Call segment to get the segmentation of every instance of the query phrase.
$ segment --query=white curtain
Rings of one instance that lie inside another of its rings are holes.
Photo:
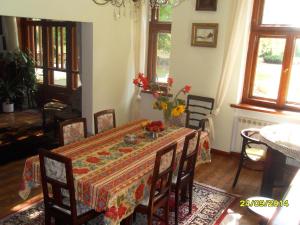
[[[131,47],[133,66],[133,70],[134,76],[139,72],[145,73],[146,53],[147,46],[148,22],[148,5],[145,0],[139,7],[140,8],[135,8],[134,13],[136,14],[132,17],[131,24]],[[131,111],[130,115],[132,120],[140,118],[140,109],[141,105],[140,88],[135,88],[135,92],[132,97],[131,104]]]
[[[215,99],[215,108],[212,115],[209,119],[210,131],[211,137],[214,138],[213,118],[217,116],[219,113],[231,83],[231,79],[236,67],[240,61],[240,53],[241,49],[247,49],[249,37],[253,4],[253,0],[236,0],[236,6],[233,19],[233,24],[229,44],[223,63],[221,76],[219,81],[217,93]],[[243,52],[247,53],[247,50]]]

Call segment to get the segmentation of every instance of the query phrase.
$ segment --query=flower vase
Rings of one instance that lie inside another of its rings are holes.
[[[164,125],[165,129],[169,128],[171,124],[170,118],[171,120],[171,116],[172,115],[168,114],[168,112],[164,112],[163,116],[164,114]]]

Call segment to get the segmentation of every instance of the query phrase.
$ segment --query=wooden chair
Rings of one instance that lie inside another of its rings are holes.
[[[148,225],[152,225],[153,215],[164,221],[165,224],[168,224],[169,204],[169,199],[171,188],[172,177],[173,171],[173,166],[175,162],[175,158],[177,143],[172,143],[161,150],[157,152],[155,162],[153,174],[151,182],[150,194],[137,206],[135,211],[140,213],[147,214]],[[164,219],[154,214],[158,208],[164,207]]]
[[[87,130],[86,119],[84,118],[75,118],[77,119],[72,119],[64,121],[59,124],[60,129],[59,130],[59,135],[60,145],[66,145],[83,139],[87,137]]]
[[[105,131],[116,127],[115,112],[115,110],[113,109],[110,109],[106,110],[100,111],[94,114],[94,120],[95,130],[95,134],[97,134]]]
[[[186,115],[186,127],[198,130],[200,128],[205,129],[205,123],[207,120],[207,115],[211,114],[214,106],[214,99],[212,98],[193,95],[189,95],[187,96]]]
[[[79,202],[76,202],[75,197],[75,193],[72,169],[72,164],[71,159],[55,153],[43,149],[39,149],[39,154],[41,174],[41,178],[44,198],[45,212],[45,225],[51,225],[51,217],[55,217],[55,224],[66,224],[77,225],[82,224],[99,215],[100,214],[90,208]]]
[[[193,212],[192,211],[192,192],[194,176],[195,167],[197,158],[199,143],[201,134],[201,130],[196,131],[186,136],[182,153],[179,164],[178,173],[173,177],[172,182],[172,188],[175,192],[175,225],[178,225],[178,215],[180,192],[185,198],[186,190],[188,190],[189,196],[189,213]]]
[[[253,128],[249,128],[241,131],[241,135],[243,140],[242,143],[242,148],[241,152],[239,165],[236,174],[234,181],[232,185],[233,189],[235,187],[239,177],[241,169],[244,165],[246,161],[258,162],[259,163],[263,165],[263,163],[266,157],[266,152],[267,146],[262,142],[258,140],[255,136],[259,135],[259,129]]]

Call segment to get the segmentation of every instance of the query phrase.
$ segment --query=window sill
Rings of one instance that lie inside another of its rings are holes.
[[[240,109],[253,111],[266,113],[278,115],[295,115],[299,116],[299,112],[283,110],[269,108],[265,107],[251,105],[249,104],[241,103],[239,104],[233,104],[229,105],[233,108],[235,108]]]

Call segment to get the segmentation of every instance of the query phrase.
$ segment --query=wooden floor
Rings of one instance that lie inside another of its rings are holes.
[[[234,177],[238,162],[238,158],[227,155],[213,154],[211,163],[201,165],[197,168],[195,180],[199,182],[203,183],[226,190],[228,192],[240,195],[242,199],[252,196],[259,195],[260,184],[262,173],[256,171],[244,169],[242,171],[237,185],[235,189],[231,189],[231,185]],[[10,163],[0,167],[0,218],[1,218],[17,210],[28,202],[36,201],[35,200],[42,197],[41,193],[41,189],[37,189],[30,195],[30,199],[26,202],[21,199],[18,195],[19,184],[20,184],[24,164],[24,160]],[[240,224],[247,225],[254,224],[258,224],[258,217],[253,215],[244,208],[239,207],[239,201],[237,201],[231,209],[235,212],[241,214],[242,216]]]

